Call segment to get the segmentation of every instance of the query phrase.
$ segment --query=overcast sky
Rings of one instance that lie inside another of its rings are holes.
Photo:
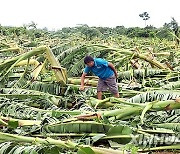
[[[73,27],[79,24],[86,24],[90,26],[95,26],[112,27],[124,25],[126,27],[134,27],[138,26],[140,27],[144,27],[144,21],[139,16],[139,14],[145,12],[145,11],[149,13],[150,18],[147,22],[148,25],[152,25],[156,27],[162,27],[165,22],[170,22],[172,16],[180,25],[180,0],[0,0],[0,24],[4,26],[22,26],[23,24],[27,24],[33,21],[36,23],[38,28],[42,28],[46,27],[50,30],[55,29],[60,29],[63,27]]]

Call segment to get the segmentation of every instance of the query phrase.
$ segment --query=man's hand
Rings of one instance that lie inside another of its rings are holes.
[[[118,75],[116,70],[113,64],[112,63],[108,63],[108,65],[114,72],[116,78],[117,80]]]
[[[83,73],[81,77],[81,85],[79,89],[83,91],[85,88],[84,89],[84,84],[85,76],[88,74],[84,72]]]
[[[84,86],[80,86],[79,90],[80,89],[82,91],[86,88]]]

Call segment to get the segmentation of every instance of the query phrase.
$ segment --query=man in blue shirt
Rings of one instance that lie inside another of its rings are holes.
[[[99,58],[94,58],[90,56],[86,56],[84,59],[84,63],[88,66],[86,66],[83,73],[81,77],[81,85],[80,90],[84,90],[84,83],[85,77],[87,74],[87,73],[91,71],[92,72],[97,76],[99,77],[97,88],[97,97],[98,99],[102,99],[102,92],[107,90],[108,87],[112,94],[113,93],[115,97],[119,97],[118,87],[116,81],[117,76],[117,72],[113,64],[106,61],[106,60]]]

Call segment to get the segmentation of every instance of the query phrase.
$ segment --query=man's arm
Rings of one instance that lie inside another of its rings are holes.
[[[114,72],[117,79],[118,76],[117,72],[113,64],[112,63],[108,63],[108,65]]]
[[[85,76],[88,74],[84,72],[83,73],[81,77],[81,83],[80,90],[84,90],[84,84]]]

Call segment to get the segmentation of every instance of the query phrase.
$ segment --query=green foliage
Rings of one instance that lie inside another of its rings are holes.
[[[156,28],[150,25],[143,28],[136,27],[126,28],[123,26],[117,26],[113,28],[105,27],[90,27],[87,25],[79,25],[75,27],[67,27],[57,31],[48,31],[46,28],[42,29],[37,29],[37,25],[33,22],[22,27],[8,27],[0,26],[0,74],[1,78],[0,85],[0,132],[4,137],[2,142],[2,135],[0,138],[0,151],[4,153],[77,153],[114,153],[112,152],[120,153],[116,148],[125,150],[135,153],[139,150],[146,147],[151,148],[171,144],[172,149],[177,149],[176,142],[167,143],[173,135],[179,132],[180,113],[178,104],[180,95],[179,72],[179,58],[180,60],[179,46],[172,41],[179,38],[174,33],[178,26],[175,20],[172,20],[171,24],[160,28]],[[88,77],[88,84],[84,92],[79,90],[80,76],[83,70],[84,66],[83,60],[85,55],[104,58],[113,63],[118,71],[118,79],[119,91],[122,98],[111,98],[109,93],[104,93],[102,101],[95,99],[96,91],[97,78],[93,77]],[[38,76],[36,81],[32,80],[32,73],[36,66],[28,65],[14,68],[14,64],[20,60],[22,53],[28,58],[32,57],[40,63],[45,62],[46,56],[41,50],[39,55],[34,54],[26,55],[26,53],[31,53],[32,49],[42,45],[49,46],[61,65],[68,70],[68,84],[63,86],[56,82],[52,66],[47,62],[44,69]],[[142,15],[143,20],[148,20],[147,14]],[[158,62],[161,64],[163,69],[156,68]],[[134,65],[136,62],[141,66],[137,69]],[[167,66],[167,62],[172,66],[172,71]],[[15,142],[5,142],[6,139]],[[60,144],[61,149],[56,144]],[[123,148],[122,144],[127,144]],[[173,102],[176,106],[173,108]],[[110,147],[117,150],[109,149]],[[99,148],[102,146],[107,148]]]
[[[143,28],[136,27],[132,28],[128,28],[126,32],[126,35],[129,37],[144,37],[145,38],[154,37],[154,33],[157,31],[155,29]]]
[[[148,13],[146,12],[144,12],[141,14],[138,15],[145,21],[145,25],[146,27],[146,22],[150,17]]]
[[[94,27],[92,27],[92,28],[86,25],[83,25],[80,30],[80,31],[84,36],[85,34],[86,40],[91,40],[95,37],[100,37],[101,34],[99,30]]]

